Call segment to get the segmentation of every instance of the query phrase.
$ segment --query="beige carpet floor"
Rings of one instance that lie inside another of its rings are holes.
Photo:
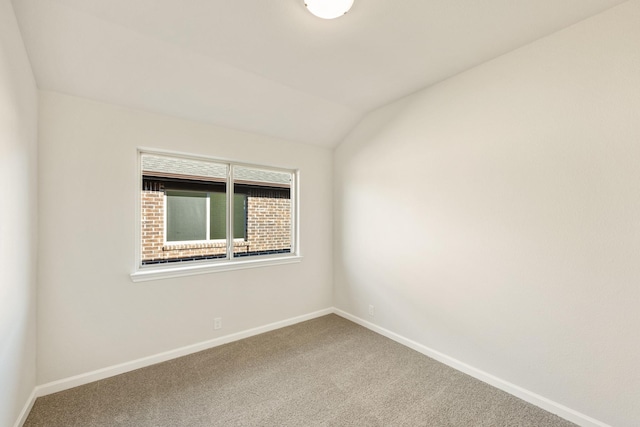
[[[335,315],[330,315],[271,332],[54,394],[38,398],[24,426],[137,426],[501,426],[569,426],[573,424]]]

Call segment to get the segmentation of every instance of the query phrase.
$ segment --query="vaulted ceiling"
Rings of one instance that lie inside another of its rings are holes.
[[[301,0],[12,0],[39,88],[259,133],[298,142],[336,146],[366,112],[575,23],[625,0],[358,0],[348,14],[335,20],[321,20],[307,12]]]

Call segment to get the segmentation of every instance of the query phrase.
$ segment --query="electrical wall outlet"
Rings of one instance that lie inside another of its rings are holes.
[[[369,307],[368,311],[370,316],[375,316],[375,307],[373,305],[369,305]]]
[[[217,330],[222,328],[222,318],[220,317],[218,317],[214,319],[214,329]]]

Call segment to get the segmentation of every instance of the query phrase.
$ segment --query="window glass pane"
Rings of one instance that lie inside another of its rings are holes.
[[[234,196],[234,239],[242,239],[246,240],[246,222],[247,218],[246,211],[246,194],[239,194],[235,193]]]
[[[294,173],[290,171],[258,167],[239,166],[221,161],[167,155],[158,153],[141,153],[142,187],[140,198],[141,225],[140,254],[140,264],[145,265],[197,261],[229,258],[227,251],[233,237],[233,257],[292,253],[293,210],[291,201]],[[227,204],[229,170],[233,170],[233,203]],[[228,235],[228,217],[233,219],[232,237]]]
[[[210,193],[210,237],[212,240],[217,239],[226,239],[226,193]],[[234,239],[245,239],[246,229],[246,221],[245,202],[246,196],[243,194],[234,194]]]
[[[214,192],[216,193],[210,193],[210,239],[214,240],[217,239],[226,239],[226,193]]]
[[[227,258],[226,231],[226,214],[222,214],[222,224],[210,226],[209,221],[212,215],[207,209],[207,194],[218,193],[224,195],[227,189],[228,164],[199,159],[192,159],[159,154],[143,153],[141,157],[142,179],[141,208],[141,265],[223,258]],[[211,233],[222,229],[221,240],[209,241]],[[195,240],[200,242],[196,244],[190,243]]]
[[[249,256],[285,253],[291,252],[292,218],[291,195],[292,174],[288,172],[274,171],[263,169],[237,166],[233,168],[234,193],[245,195],[243,214],[246,227],[246,239],[244,245],[234,245],[234,256]],[[241,219],[234,215],[234,224]],[[234,206],[235,213],[238,209]],[[237,228],[234,233],[238,232]]]
[[[206,217],[207,193],[167,191],[166,196],[167,205],[166,214],[167,235],[166,240],[172,242],[198,240],[206,240]]]

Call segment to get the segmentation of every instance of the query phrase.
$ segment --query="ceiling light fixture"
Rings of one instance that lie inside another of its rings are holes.
[[[304,0],[305,5],[311,14],[324,19],[332,19],[337,18],[347,13],[353,5],[354,0]]]

